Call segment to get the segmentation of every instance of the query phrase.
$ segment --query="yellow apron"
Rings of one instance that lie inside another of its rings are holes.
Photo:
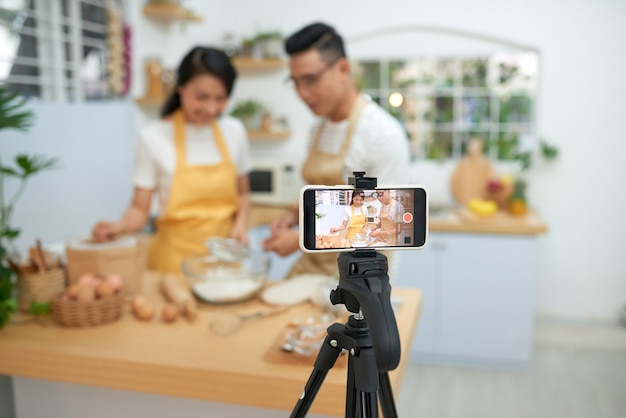
[[[351,208],[352,211],[347,232],[346,233],[346,239],[350,240],[354,239],[357,234],[363,234],[366,223],[366,218],[363,207],[361,207],[361,214],[356,216],[354,205]]]
[[[366,99],[360,94],[350,114],[348,127],[339,154],[332,154],[319,150],[318,143],[326,123],[321,123],[302,169],[302,177],[308,184],[329,185],[346,184],[347,180],[343,175],[346,155],[358,120],[367,103]],[[339,278],[337,262],[337,253],[305,253],[298,259],[288,274],[287,278],[302,274],[324,274]]]
[[[215,141],[222,158],[219,163],[210,165],[189,165],[186,158],[185,119],[182,111],[178,110],[172,117],[176,155],[176,167],[173,176],[166,210],[156,221],[157,231],[148,248],[148,268],[163,272],[180,273],[182,260],[187,257],[201,255],[208,252],[204,242],[210,237],[228,237],[231,233],[234,217],[238,208],[237,168],[232,161],[217,122],[212,122],[212,129]]]

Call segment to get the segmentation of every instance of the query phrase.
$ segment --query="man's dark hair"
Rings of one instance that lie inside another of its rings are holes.
[[[332,27],[323,23],[313,23],[299,30],[288,38],[285,43],[285,50],[288,55],[291,55],[311,49],[315,49],[319,51],[325,62],[330,63],[338,59],[346,56],[343,39]]]

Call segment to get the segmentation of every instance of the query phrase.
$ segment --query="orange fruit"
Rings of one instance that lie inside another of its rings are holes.
[[[510,213],[515,216],[522,216],[526,215],[527,211],[527,207],[526,202],[520,199],[513,199],[509,202],[509,206],[508,208]]]

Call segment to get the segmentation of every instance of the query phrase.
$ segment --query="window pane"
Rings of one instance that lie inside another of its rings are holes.
[[[356,81],[356,85],[361,89],[376,89],[380,88],[381,66],[379,62],[357,62],[353,67],[354,76]]]
[[[462,85],[465,87],[482,87],[486,86],[487,74],[487,59],[472,59],[470,60],[464,60],[462,64]]]
[[[507,132],[500,132],[497,139],[495,144],[496,148],[497,154],[498,159],[505,160],[510,160],[514,159],[518,152],[519,146],[519,136],[517,133]]]
[[[450,158],[452,154],[452,150],[453,136],[451,132],[433,132],[432,136],[432,140],[430,144],[428,144],[427,158],[432,159],[441,159]]]
[[[412,87],[417,84],[418,72],[418,68],[415,62],[403,61],[391,61],[389,64],[389,73],[390,77],[389,84],[390,88],[403,89]]]
[[[532,103],[532,99],[526,95],[512,95],[514,96],[502,97],[500,99],[500,123],[529,123],[531,119]]]
[[[434,97],[434,119],[435,123],[453,123],[453,116],[454,102],[453,97]]]
[[[37,25],[27,1],[11,0],[0,0],[0,80],[7,80],[5,86],[7,90],[19,92],[27,96],[40,96],[39,76],[38,45],[36,37]]]
[[[488,124],[491,120],[490,103],[490,97],[482,97],[464,96],[462,103],[462,125],[464,129],[475,129],[480,126]]]
[[[441,89],[445,90],[453,87],[455,83],[457,69],[457,65],[456,60],[452,59],[442,59],[437,61],[437,67],[436,72],[434,76],[434,87],[437,89]]]

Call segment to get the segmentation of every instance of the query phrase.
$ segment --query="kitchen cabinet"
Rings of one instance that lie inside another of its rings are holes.
[[[423,303],[419,329],[413,341],[411,356],[414,360],[443,363],[502,366],[518,366],[528,364],[531,358],[533,326],[533,300],[536,235],[481,234],[441,232],[431,232],[426,247],[420,251],[407,251],[394,255],[394,262],[392,282],[393,286],[420,288],[423,292]]]

